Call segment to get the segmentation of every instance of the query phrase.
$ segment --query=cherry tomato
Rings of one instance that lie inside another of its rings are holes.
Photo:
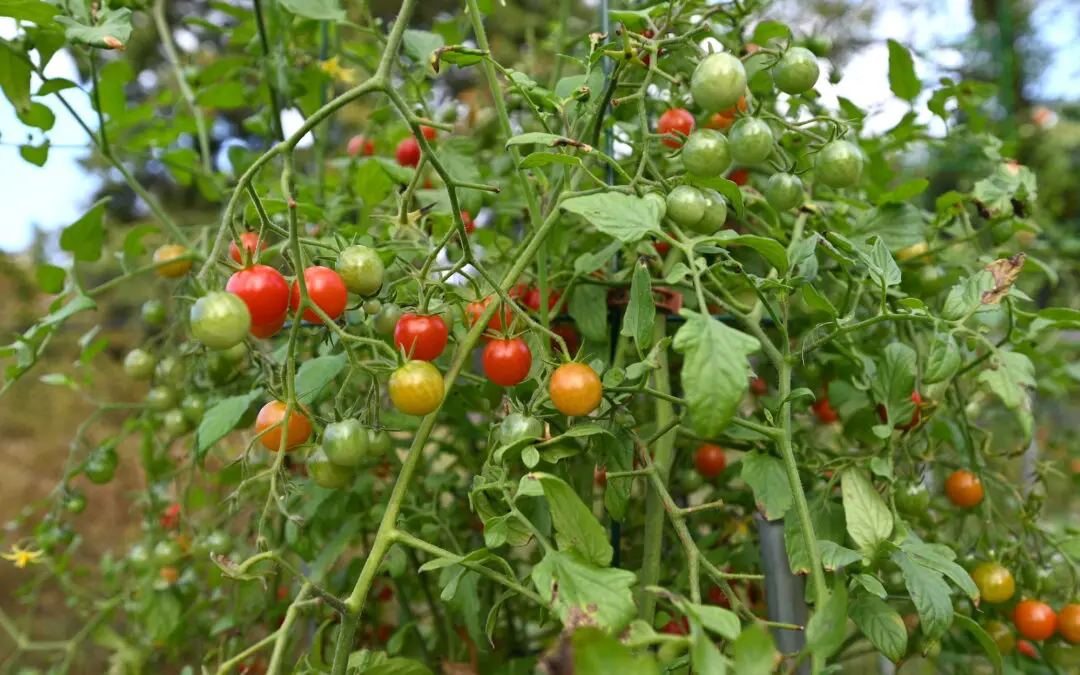
[[[260,339],[266,339],[278,333],[283,326],[287,317],[287,313],[281,315],[275,320],[262,324],[253,324],[250,330],[251,335]]]
[[[684,108],[676,108],[665,111],[660,117],[657,123],[657,133],[661,135],[689,136],[694,128],[695,121],[693,115]],[[663,138],[662,142],[669,147],[678,148],[683,145],[682,141],[671,138]]]
[[[680,185],[671,190],[666,199],[666,215],[681,227],[693,228],[704,218],[708,203],[704,194],[697,188],[687,185]]]
[[[393,447],[393,441],[388,432],[384,429],[380,429],[368,428],[368,445],[370,453],[374,457],[381,457],[392,451]]]
[[[437,130],[434,128],[429,126],[421,125],[420,129],[422,133],[426,140],[430,141],[434,141],[437,136]]]
[[[363,296],[370,296],[376,294],[382,286],[385,275],[385,267],[377,252],[369,247],[360,245],[354,245],[345,249],[340,253],[336,266],[337,271],[340,275],[348,291]]]
[[[715,445],[709,444],[703,444],[696,451],[694,460],[695,466],[700,474],[706,478],[711,479],[720,475],[726,467],[726,455],[723,449]]]
[[[915,405],[914,411],[911,420],[906,424],[896,424],[893,428],[903,431],[907,431],[917,426],[920,420],[920,406],[923,401],[918,391],[914,391],[911,396],[911,400]],[[887,410],[883,404],[877,404],[877,410],[879,417],[883,423],[888,423]]]
[[[165,322],[167,315],[164,303],[159,300],[148,300],[141,306],[141,317],[146,324],[152,326],[162,326]]]
[[[176,387],[183,386],[186,378],[186,369],[182,360],[172,355],[169,355],[160,360],[156,365],[154,372],[156,381],[160,384],[172,386]]]
[[[357,156],[362,150],[364,156],[370,156],[374,154],[375,150],[374,143],[366,139],[361,135],[356,135],[351,138],[347,145],[347,152],[348,156],[353,157]]]
[[[559,366],[552,375],[549,382],[549,394],[554,405],[563,414],[569,416],[584,416],[595,410],[601,402],[603,390],[600,378],[587,364],[572,362]]]
[[[251,314],[245,301],[238,296],[228,292],[214,291],[198,299],[190,311],[191,332],[194,337],[211,349],[224,350],[241,343],[247,335],[252,323]]]
[[[1074,644],[1080,643],[1080,604],[1067,604],[1061,611],[1058,616],[1058,629],[1062,637],[1067,641]]]
[[[800,94],[813,88],[817,81],[820,74],[820,69],[816,57],[810,50],[803,47],[791,47],[773,67],[772,74],[775,85],[780,91],[794,95]]]
[[[602,487],[606,487],[607,483],[607,472],[606,467],[594,467],[594,483],[598,486]]]
[[[748,107],[745,95],[741,96],[736,104],[725,110],[715,113],[710,117],[705,126],[708,128],[716,130],[725,130],[732,126],[737,118],[739,112],[746,112]]]
[[[329,489],[338,489],[346,487],[352,484],[357,476],[352,469],[332,463],[323,449],[319,448],[307,458],[306,466],[308,474],[315,483],[321,487]]]
[[[1052,608],[1048,604],[1034,600],[1023,600],[1014,607],[1013,618],[1018,634],[1029,640],[1038,641],[1045,640],[1053,636],[1057,628],[1057,616]]]
[[[538,313],[541,307],[541,296],[539,288],[531,288],[525,294],[522,299],[522,303],[531,310]],[[549,312],[554,309],[561,297],[561,293],[553,289],[548,289],[548,299],[547,303]]]
[[[421,149],[416,139],[410,136],[401,140],[397,146],[395,152],[396,159],[399,165],[415,167],[419,164],[421,157]]]
[[[803,185],[801,180],[794,174],[778,173],[772,175],[767,182],[764,193],[768,203],[779,211],[786,211],[802,205],[804,198]]]
[[[430,361],[436,359],[445,349],[448,337],[448,328],[442,317],[437,315],[426,316],[407,313],[401,316],[394,329],[394,341],[395,347],[401,350],[413,360]]]
[[[701,60],[692,74],[690,86],[695,103],[710,111],[721,111],[737,104],[746,89],[747,79],[745,68],[739,58],[729,53],[714,53]]]
[[[78,514],[84,511],[88,502],[87,497],[83,494],[78,492],[74,492],[67,495],[64,501],[64,507],[69,513]]]
[[[725,608],[730,608],[730,601],[727,596],[719,586],[711,586],[707,594],[708,603]]]
[[[666,624],[661,628],[661,632],[663,633],[675,635],[689,635],[689,625],[688,620],[685,616],[680,619],[673,619]]]
[[[370,456],[369,437],[369,430],[362,426],[357,419],[347,419],[326,426],[323,434],[322,447],[328,460],[338,466],[348,468],[354,468],[359,466]]]
[[[925,514],[931,500],[931,495],[926,486],[919,482],[901,484],[894,492],[894,500],[899,511],[909,516],[920,516]]]
[[[832,409],[828,396],[822,396],[810,406],[822,424],[833,424],[839,420],[839,415]]]
[[[713,177],[718,176],[730,166],[732,159],[727,137],[715,130],[709,129],[701,129],[690,134],[681,155],[682,162],[687,171],[697,176],[706,177]]]
[[[380,310],[374,318],[374,327],[377,333],[384,335],[389,335],[393,333],[397,323],[403,313],[400,307],[394,304],[386,304],[380,308]]]
[[[149,390],[145,398],[145,402],[148,408],[154,411],[163,413],[174,407],[176,400],[176,396],[174,392],[170,387],[162,386],[156,386]]]
[[[177,278],[185,275],[191,268],[193,263],[191,259],[175,260],[189,254],[188,250],[183,246],[175,244],[167,244],[156,249],[153,255],[153,263],[161,265],[156,268],[156,273],[160,276],[168,278]]]
[[[572,323],[561,323],[552,326],[552,332],[562,338],[570,355],[576,354],[580,346],[580,338]],[[551,343],[552,349],[557,351],[561,349],[556,340],[552,339]]]
[[[974,474],[966,470],[957,470],[952,473],[946,481],[945,486],[946,495],[953,504],[965,508],[970,508],[980,503],[984,496],[984,490],[980,479]]]
[[[521,382],[528,376],[532,362],[531,350],[522,338],[513,338],[508,340],[494,339],[484,347],[482,359],[484,372],[490,380],[504,387],[513,386]]]
[[[476,227],[470,214],[468,211],[461,211],[461,217],[464,228],[467,234],[471,234],[475,231]]]
[[[815,175],[818,181],[831,188],[843,188],[851,186],[858,182],[863,168],[863,159],[860,150],[848,141],[836,140],[825,145],[817,154],[815,162]]]
[[[220,530],[212,530],[206,537],[203,542],[207,552],[222,555],[229,553],[233,545],[232,540],[227,532]]]
[[[972,577],[985,601],[996,604],[1004,602],[1012,598],[1015,592],[1016,586],[1013,576],[1009,570],[998,562],[986,562],[977,566],[972,573]]]
[[[156,363],[154,357],[146,351],[136,347],[125,356],[123,367],[126,374],[133,379],[142,380],[148,380],[153,376]]]
[[[744,186],[748,184],[749,174],[747,170],[742,168],[732,171],[728,178],[738,186]]]
[[[395,370],[389,380],[389,394],[394,405],[404,413],[415,416],[424,416],[436,410],[441,403],[444,395],[444,384],[442,375],[434,365],[427,361],[411,360]]]
[[[688,227],[694,231],[703,234],[712,234],[725,227],[728,213],[727,204],[723,196],[716,191],[709,188],[701,188],[700,192],[705,201],[705,206],[703,217]]]
[[[759,397],[764,396],[768,394],[768,385],[766,381],[759,377],[754,377],[750,379],[750,391],[754,396]]]
[[[263,265],[254,265],[235,273],[230,277],[226,285],[226,290],[236,295],[247,305],[253,326],[271,324],[287,312],[289,305],[290,288],[283,275],[274,268]]]
[[[734,161],[746,166],[756,165],[765,162],[773,152],[774,146],[774,139],[772,131],[767,123],[760,119],[753,117],[743,117],[736,121],[732,126],[729,133],[731,157]]]
[[[1000,653],[1004,656],[1010,654],[1016,647],[1016,636],[1006,623],[994,620],[988,622],[984,628],[988,634],[997,646]]]
[[[501,333],[507,330],[513,324],[513,315],[510,308],[504,305],[497,310],[489,321],[482,339],[491,340],[492,334]],[[471,327],[477,322],[490,303],[497,300],[495,295],[490,295],[485,299],[467,304],[465,308],[465,317],[467,324]]]
[[[267,403],[260,410],[256,419],[256,433],[261,434],[259,441],[267,449],[275,452],[279,450],[282,439],[282,428],[285,416],[286,406],[285,402],[275,400]],[[298,411],[294,409],[289,416],[285,451],[291,450],[303,444],[309,439],[312,429],[311,424],[307,417]]]
[[[155,545],[152,555],[154,562],[159,565],[172,565],[182,558],[184,554],[182,547],[177,542],[170,540],[162,540]]]
[[[246,232],[240,235],[240,244],[250,260],[255,261],[258,257],[257,251],[261,251],[266,249],[267,245],[265,241],[260,241],[259,233],[251,232]],[[230,258],[239,264],[244,264],[243,255],[240,246],[234,241],[230,243]]]
[[[1019,640],[1016,644],[1017,651],[1024,656],[1031,659],[1038,660],[1039,656],[1033,645],[1028,640]]]
[[[343,312],[347,304],[347,291],[345,283],[340,275],[332,269],[321,266],[313,266],[304,270],[304,278],[310,300],[317,306],[332,320],[337,319]],[[298,308],[302,297],[298,281],[293,284],[289,307],[295,312]],[[324,322],[312,309],[308,308],[303,312],[303,319],[315,323]]]
[[[159,577],[168,584],[176,583],[179,577],[179,572],[176,567],[168,566],[159,569]]]
[[[180,523],[181,513],[181,508],[179,504],[172,504],[164,509],[159,517],[159,521],[162,527],[166,529],[174,529],[178,527]]]

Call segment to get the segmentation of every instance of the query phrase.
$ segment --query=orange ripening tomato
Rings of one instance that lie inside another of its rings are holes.
[[[1034,600],[1023,600],[1016,605],[1013,612],[1013,618],[1018,634],[1029,640],[1040,641],[1048,639],[1055,634],[1057,627],[1057,616],[1053,609],[1046,603]]]
[[[965,508],[970,508],[980,503],[984,496],[984,489],[979,478],[968,470],[957,470],[952,473],[946,481],[945,486],[946,495],[953,504]]]
[[[266,403],[259,412],[256,421],[256,432],[262,434],[259,439],[261,444],[269,450],[277,452],[281,446],[283,421],[285,417],[286,403],[277,400]],[[312,429],[311,424],[307,417],[298,411],[293,410],[289,418],[285,448],[287,452],[305,443],[310,436]]]
[[[549,382],[549,394],[554,405],[563,414],[569,416],[584,416],[594,411],[599,405],[602,399],[603,389],[599,376],[586,364],[571,362],[559,366],[553,373]]]
[[[256,261],[258,257],[258,253],[267,248],[266,241],[260,241],[259,235],[254,232],[246,232],[240,235],[240,246],[234,241],[230,243],[230,258],[238,264],[243,264],[243,255],[241,246],[251,261]]]
[[[1067,641],[1074,644],[1080,643],[1080,605],[1075,603],[1064,606],[1058,616],[1058,629],[1062,637]]]
[[[192,268],[192,259],[174,260],[190,254],[184,246],[173,244],[167,244],[156,249],[153,255],[153,262],[160,265],[156,270],[157,275],[168,278],[177,278],[186,274]]]
[[[823,396],[810,406],[822,424],[833,424],[839,420],[839,416],[831,407],[830,401],[827,396]]]

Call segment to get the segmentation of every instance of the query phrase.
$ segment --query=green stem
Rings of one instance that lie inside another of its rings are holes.
[[[187,105],[195,121],[198,141],[203,168],[208,177],[213,177],[213,171],[211,149],[207,124],[201,108],[196,102],[195,96],[186,79],[178,53],[176,49],[166,15],[165,0],[155,0],[152,13],[158,35],[175,78],[182,97]]]

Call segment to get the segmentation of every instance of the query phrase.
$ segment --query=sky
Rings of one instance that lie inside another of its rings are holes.
[[[0,226],[0,250],[15,252],[25,249],[30,242],[35,224],[47,230],[57,230],[75,221],[90,204],[99,180],[83,171],[77,162],[88,155],[86,134],[53,96],[42,101],[56,113],[56,125],[47,135],[52,145],[47,163],[39,168],[22,160],[17,146],[26,141],[29,132],[35,146],[43,140],[41,131],[23,126],[8,100],[0,96],[0,202],[3,206],[4,224]],[[888,55],[885,40],[890,37],[919,50],[932,50],[936,63],[946,67],[960,62],[961,56],[956,50],[935,47],[961,39],[974,25],[968,11],[970,0],[943,0],[931,13],[892,6],[880,11],[871,30],[876,42],[865,49],[844,68],[842,81],[834,86],[823,76],[818,85],[826,103],[835,103],[835,96],[845,96],[861,107],[876,111],[867,125],[870,132],[891,128],[909,108],[891,96],[886,78]],[[1060,20],[1055,9],[1069,1],[1041,3],[1033,18],[1041,44],[1055,56],[1035,87],[1039,97],[1080,100],[1080,46],[1074,22]],[[79,81],[76,66],[67,52],[60,52],[47,64],[46,75]],[[84,120],[96,120],[87,95],[70,89],[64,95]],[[921,79],[928,80],[936,77],[935,65],[919,60],[915,63]],[[12,38],[16,33],[14,20],[0,17],[0,38]],[[287,111],[282,124],[287,132],[302,123],[297,111]],[[922,105],[922,118],[930,122],[930,116]],[[187,46],[183,35],[177,35],[181,47]]]

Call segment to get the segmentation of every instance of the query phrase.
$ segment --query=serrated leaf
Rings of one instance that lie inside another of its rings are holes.
[[[856,581],[868,592],[877,597],[883,600],[887,597],[887,592],[883,584],[875,577],[865,573],[861,573],[855,576]]]
[[[334,355],[318,357],[304,362],[298,370],[295,377],[295,390],[298,403],[305,406],[311,405],[323,389],[339,375],[346,365],[348,358],[346,354],[342,353]]]
[[[588,340],[603,341],[608,339],[607,289],[602,286],[591,284],[579,284],[574,287],[568,305],[568,312],[575,322],[582,335]]]
[[[979,590],[971,577],[963,567],[953,561],[952,557],[946,557],[945,550],[948,556],[954,555],[951,550],[941,545],[929,545],[910,537],[900,543],[900,549],[909,555],[917,563],[941,573],[955,583],[973,602],[977,603],[979,599]]]
[[[915,72],[914,63],[910,52],[903,46],[894,40],[887,40],[889,55],[889,77],[890,89],[897,97],[907,101],[914,101],[922,90],[922,85]]]
[[[662,214],[657,201],[615,192],[606,192],[567,199],[560,207],[582,217],[602,233],[624,243],[635,243],[648,234],[659,234],[661,230],[660,223]]]
[[[733,671],[739,675],[767,675],[773,672],[773,668],[775,664],[776,650],[774,639],[760,624],[755,623],[743,630],[733,644],[734,654],[734,664]]]
[[[887,505],[862,472],[856,469],[848,469],[841,476],[842,493],[847,531],[862,553],[868,556],[873,556],[878,546],[892,534],[893,526],[893,516]]]
[[[1010,351],[999,351],[990,361],[987,367],[979,374],[978,381],[983,384],[1002,401],[1007,408],[1014,409],[1030,404],[1028,390],[1036,387],[1034,365],[1026,355]]]
[[[98,12],[97,19],[94,25],[86,25],[66,16],[56,16],[55,21],[65,26],[65,38],[70,42],[105,49],[124,49],[130,40],[132,29],[131,10],[125,7],[115,9],[104,7]]]
[[[902,278],[900,270],[883,239],[879,237],[869,252],[861,255],[871,277],[878,285],[882,285],[886,288],[901,284]]]
[[[206,450],[233,430],[239,422],[254,400],[263,392],[260,388],[247,394],[239,395],[224,399],[206,411],[196,433],[195,447],[200,459],[205,455]]]
[[[77,262],[94,262],[100,259],[105,237],[105,230],[102,222],[105,206],[109,198],[107,197],[99,200],[89,208],[79,220],[65,228],[61,234],[60,241],[61,249],[72,254]]]
[[[570,636],[568,653],[572,655],[572,664],[567,672],[571,672],[575,675],[609,675],[614,672],[623,675],[658,675],[659,671],[654,656],[648,653],[636,654],[616,638],[597,628],[587,626],[574,631]]]
[[[584,276],[604,267],[621,250],[622,244],[617,241],[613,241],[601,250],[594,253],[590,252],[583,253],[575,260],[574,267],[574,273],[580,276]]]
[[[556,534],[556,538],[561,550],[575,550],[587,561],[598,566],[608,566],[614,553],[603,527],[573,489],[566,482],[555,476],[544,473],[532,473],[524,478],[540,482],[547,500]]]
[[[835,571],[861,561],[864,557],[858,552],[840,545],[832,541],[826,540],[819,540],[818,543],[823,565],[827,571]]]
[[[681,376],[682,387],[689,405],[692,425],[696,433],[703,438],[714,438],[727,426],[748,390],[753,371],[747,357],[761,348],[757,339],[728,326],[712,317],[684,309],[681,314],[686,320],[674,337],[673,348],[685,355]]]
[[[881,653],[896,664],[903,658],[907,652],[908,634],[902,618],[897,611],[880,598],[868,595],[861,595],[850,605],[849,616],[859,629]]]
[[[752,488],[757,506],[770,521],[783,517],[793,503],[793,494],[782,459],[757,451],[753,451],[746,454],[741,461],[741,478]]]
[[[961,361],[961,352],[951,333],[938,333],[931,344],[927,359],[926,366],[923,373],[923,381],[928,384],[942,382],[952,377],[960,367]]]
[[[638,263],[635,267],[632,279],[630,293],[630,301],[624,314],[620,335],[633,338],[642,352],[648,348],[652,341],[653,325],[656,312],[656,308],[652,293],[651,277],[647,265]]]
[[[637,575],[627,570],[596,567],[572,552],[562,551],[547,552],[541,562],[533,567],[531,577],[541,597],[550,603],[564,625],[578,626],[592,624],[616,633],[636,615],[636,609],[630,588],[637,583]]]
[[[988,271],[981,271],[955,285],[951,288],[941,311],[942,318],[951,321],[958,321],[971,315],[981,304],[983,294],[992,290],[994,286],[993,278]]]
[[[738,617],[734,612],[718,606],[689,603],[684,603],[687,612],[697,617],[706,629],[728,640],[733,640],[737,638],[741,630],[741,625]]]
[[[915,412],[915,404],[912,400],[915,384],[917,355],[912,348],[900,342],[895,342],[886,346],[881,359],[877,364],[877,368],[872,384],[872,393],[876,402],[884,407],[888,424],[892,426],[905,425],[912,419]]]
[[[947,631],[953,620],[954,614],[949,589],[941,573],[918,564],[907,554],[902,551],[891,551],[890,558],[901,568],[907,588],[920,617],[922,632],[930,640],[937,640]]]
[[[432,32],[412,29],[405,29],[403,36],[403,50],[413,61],[423,64],[428,63],[431,54],[445,45],[445,41],[441,35]]]
[[[634,456],[633,438],[624,428],[615,426],[612,433],[596,437],[592,442],[596,455],[600,457],[609,472],[633,470]],[[604,492],[604,505],[613,520],[622,522],[625,518],[634,479],[627,477],[608,477]]]
[[[740,235],[731,230],[722,230],[713,236],[718,239],[717,243],[724,246],[731,247],[745,246],[753,249],[763,256],[769,264],[776,268],[781,275],[786,274],[788,269],[788,262],[786,250],[778,241],[769,238],[752,235]]]
[[[848,601],[847,590],[843,577],[833,583],[832,589],[822,607],[816,608],[806,627],[806,649],[824,659],[836,653],[843,643],[846,636],[846,623],[848,615]]]

